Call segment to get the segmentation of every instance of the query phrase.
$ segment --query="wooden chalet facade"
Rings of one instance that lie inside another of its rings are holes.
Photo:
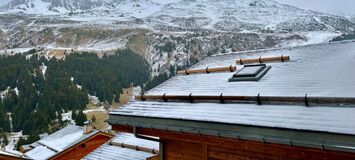
[[[93,129],[92,126],[86,126],[82,127],[73,125],[68,125],[68,126],[30,145],[33,148],[25,153],[24,154],[26,158],[33,159],[39,159],[62,160],[62,159],[69,160],[78,160],[84,157],[88,154],[114,137],[113,135],[109,134],[99,131]]]
[[[187,159],[192,160],[236,160],[241,159],[245,160],[268,159],[282,160],[301,159],[330,159],[335,160],[339,159],[344,160],[355,160],[355,154],[351,152],[346,152],[327,150],[319,148],[301,147],[296,146],[263,142],[247,140],[239,140],[237,139],[203,135],[156,129],[140,128],[142,129],[138,129],[138,133],[150,136],[160,137],[161,142],[163,145],[163,159],[168,160],[172,159],[183,160]],[[134,132],[131,126],[115,125],[113,129],[128,132]]]
[[[352,67],[355,56],[355,47],[354,42],[328,44],[282,49],[274,49],[251,52],[237,53],[210,57],[195,65],[192,70],[180,71],[178,75],[140,96],[128,104],[115,110],[110,113],[109,122],[114,130],[123,132],[134,133],[137,137],[155,140],[151,137],[160,137],[156,140],[160,142],[160,160],[250,160],[259,159],[282,160],[355,160],[355,71]],[[276,56],[282,54],[289,55],[287,62],[284,58],[263,58]],[[254,64],[262,63],[264,65],[250,66],[255,68],[250,68],[244,63],[249,61]],[[331,61],[334,65],[328,67]]]
[[[87,155],[103,144],[110,140],[113,136],[102,132],[98,132],[98,133],[83,141],[79,143],[78,143],[71,147],[61,152],[50,158],[50,160],[79,160]]]

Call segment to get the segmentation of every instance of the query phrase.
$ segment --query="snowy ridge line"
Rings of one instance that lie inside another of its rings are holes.
[[[243,54],[254,53],[265,52],[281,50],[290,49],[288,50],[294,49],[310,47],[315,46],[330,45],[334,44],[349,43],[355,43],[355,39],[351,40],[345,40],[339,41],[327,42],[315,44],[308,44],[295,46],[287,47],[279,47],[263,49],[249,50],[245,51],[241,51],[225,53],[220,53],[209,56],[211,57],[215,57],[228,55],[235,54]]]
[[[51,16],[56,15],[65,20],[70,20],[84,22],[89,22],[105,24],[113,24],[117,21],[126,22],[121,24],[129,26],[142,26],[159,30],[189,30],[210,29],[218,31],[251,31],[261,29],[268,29],[281,31],[290,28],[295,31],[315,31],[330,30],[347,31],[354,30],[354,24],[344,17],[337,16],[303,9],[279,3],[272,0],[240,0],[236,1],[224,0],[217,1],[209,0],[188,1],[182,0],[170,3],[166,3],[149,0],[124,0],[120,1],[112,0],[62,0],[59,2],[56,0],[39,0],[25,1],[13,0],[7,5],[0,6],[0,14],[16,14],[20,13],[29,15],[34,14],[34,15]]]

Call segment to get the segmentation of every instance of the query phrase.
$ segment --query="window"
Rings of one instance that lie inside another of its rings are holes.
[[[244,65],[244,66],[241,70],[234,74],[232,78],[229,79],[229,82],[238,81],[259,81],[268,71],[271,67],[272,66],[267,66],[264,64],[258,64],[256,65]]]

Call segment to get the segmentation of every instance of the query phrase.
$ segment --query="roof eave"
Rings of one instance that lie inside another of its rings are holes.
[[[131,126],[133,127],[155,129],[170,131],[175,131],[185,133],[189,133],[219,137],[231,138],[244,140],[257,141],[295,146],[325,149],[348,152],[355,152],[355,135],[340,134],[314,131],[301,130],[267,127],[232,124],[213,122],[178,119],[172,119],[152,117],[134,116],[130,115],[110,114],[109,117],[109,124],[114,125]]]

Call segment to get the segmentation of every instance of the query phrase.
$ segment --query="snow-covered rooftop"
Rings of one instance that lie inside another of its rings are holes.
[[[234,73],[228,72],[204,74],[177,75],[153,89],[144,94],[149,95],[190,95],[208,95],[219,96],[220,94],[234,96],[256,96],[260,93],[261,96],[287,96],[304,97],[306,93],[310,97],[355,97],[355,72],[354,68],[355,54],[355,46],[353,41],[349,43],[338,43],[323,45],[306,46],[289,49],[252,53],[236,53],[209,57],[191,68],[200,68],[235,65],[235,60],[242,58],[253,58],[285,55],[289,55],[291,59],[289,62],[284,62],[266,63],[272,67],[262,79],[256,82],[228,82],[228,80]],[[151,101],[133,101],[128,104],[110,113],[110,121],[117,117],[125,117],[125,116],[197,121],[201,122],[214,122],[228,124],[253,126],[299,130],[314,131],[355,135],[355,108],[348,106],[317,106],[307,107],[300,105],[265,105],[233,103],[224,104],[220,103],[199,103],[177,102]]]
[[[104,144],[91,153],[86,156],[87,157],[81,158],[84,160],[99,160],[97,159],[104,160],[145,160],[150,157],[154,155],[154,154],[146,152],[134,150],[133,149],[125,148],[114,146],[108,144]]]
[[[95,134],[99,131],[95,130],[87,134],[84,134],[83,131],[84,131],[83,127],[78,126],[74,125],[68,125],[68,126],[50,135],[49,135],[33,144],[31,144],[31,146],[35,146],[35,148],[27,152],[26,153],[26,157],[27,156],[34,159],[46,159],[53,156],[62,151],[78,143],[79,143]]]
[[[17,153],[18,152],[11,150],[13,151],[4,150],[0,149],[0,157],[1,155],[13,157],[16,158],[14,157],[20,158],[24,158],[22,153],[21,152]]]
[[[156,150],[159,150],[159,143],[157,142],[143,139],[137,138],[132,134],[126,133],[118,133],[112,140],[112,142],[128,144],[132,145],[137,146],[148,148]]]
[[[126,148],[108,143],[106,143],[95,150],[82,159],[85,160],[95,160],[99,159],[106,160],[113,160],[117,159],[122,160],[145,160],[149,157],[155,156],[153,155],[155,154],[142,151],[138,151],[134,149]],[[112,142],[114,142],[118,144],[124,143],[129,145],[142,147],[146,148],[153,149],[156,151],[160,150],[159,149],[159,143],[157,142],[136,138],[133,134],[123,133],[118,133],[112,140]]]
[[[259,82],[228,82],[228,80],[234,73],[227,72],[207,74],[178,75],[172,78],[155,88],[145,93],[148,95],[163,95],[164,93],[178,95],[188,95],[191,93],[201,95],[219,95],[222,93],[225,95],[244,95],[255,96],[258,94],[266,96],[303,96],[307,94],[311,96],[340,97],[355,97],[355,72],[353,63],[355,59],[355,43],[346,43],[342,44],[338,44],[311,46],[288,50],[289,49],[257,53],[239,54],[233,54],[211,57],[209,57],[192,67],[195,68],[217,67],[235,65],[235,61],[240,58],[254,58],[275,56],[286,55],[290,55],[291,61],[283,63],[278,62],[272,63],[266,63],[272,67],[264,77]],[[239,70],[242,66],[238,66]]]
[[[48,147],[43,146],[39,146],[26,153],[24,154],[28,157],[32,159],[39,160],[45,160],[51,157],[56,154],[56,152],[47,148]]]
[[[41,144],[49,147],[57,151],[61,151],[77,143],[82,141],[98,132],[99,131],[94,130],[93,132],[86,134],[83,133],[83,128],[79,126],[73,125],[68,125],[68,126],[38,141]]]

